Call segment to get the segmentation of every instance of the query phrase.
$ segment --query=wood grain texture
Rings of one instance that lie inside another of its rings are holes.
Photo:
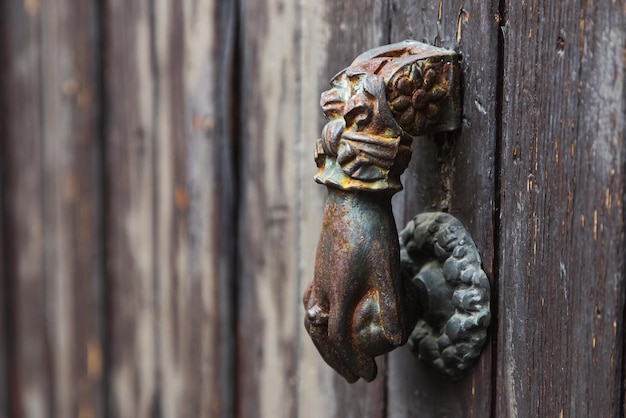
[[[235,196],[228,117],[230,68],[226,66],[233,43],[233,2],[199,1],[191,3],[164,0],[156,2],[154,20],[156,89],[155,93],[156,111],[155,151],[156,155],[157,268],[160,390],[159,399],[163,416],[172,418],[233,416],[233,337],[232,280],[234,231],[233,200]]]
[[[4,412],[10,417],[68,416],[102,416],[102,355],[99,322],[98,286],[101,280],[100,228],[98,210],[100,183],[98,161],[99,141],[98,136],[97,57],[96,2],[64,0],[53,5],[33,3],[3,5],[3,58],[7,71],[3,80],[2,172],[4,216],[2,232],[6,265],[3,262],[3,323],[6,327],[9,378],[9,398],[1,398]]]
[[[301,205],[298,264],[298,296],[302,295],[313,277],[315,255],[323,217],[324,203],[327,195],[326,188],[315,184],[313,179],[316,169],[313,157],[315,139],[319,137],[324,121],[324,117],[319,106],[320,93],[328,84],[326,67],[328,62],[327,53],[329,25],[325,19],[326,13],[326,2],[303,2],[301,8],[301,44],[299,50],[300,72],[301,76],[299,113],[300,129],[298,139],[300,144],[299,165],[298,173],[301,185],[298,195],[299,202],[307,202]],[[318,417],[327,414],[331,416],[336,415],[337,406],[335,384],[339,381],[337,375],[322,359],[305,329],[302,304],[299,299],[295,311],[298,327],[298,385],[297,400],[300,416]]]
[[[99,76],[98,45],[98,10],[96,1],[62,0],[53,4],[42,3],[38,12],[41,16],[41,83],[40,104],[42,111],[42,195],[44,266],[47,335],[49,339],[52,394],[51,416],[78,416],[101,417],[103,402],[101,315],[100,287],[102,283],[102,241],[100,216],[101,188],[99,121],[100,103],[98,83]]]
[[[236,82],[235,67],[236,29],[237,31],[235,0],[214,0],[212,25],[214,36],[210,49],[209,65],[214,65],[208,72],[211,82],[207,94],[194,94],[192,111],[203,111],[213,115],[214,125],[206,135],[212,144],[210,163],[213,168],[211,173],[214,177],[212,191],[215,195],[207,195],[216,213],[210,226],[211,244],[209,248],[213,258],[217,292],[209,297],[209,304],[216,304],[209,312],[216,316],[208,319],[214,321],[212,332],[216,339],[211,342],[214,356],[206,358],[215,369],[210,386],[214,387],[217,394],[209,405],[213,417],[216,408],[212,405],[219,405],[219,414],[223,416],[235,416],[236,346],[236,253],[237,207],[240,194],[237,181],[238,177],[236,170],[235,125],[236,121],[233,114],[239,90],[233,88]],[[193,79],[188,88],[194,89]],[[203,216],[203,212],[198,212],[195,216]],[[197,36],[202,39],[200,30]]]
[[[250,0],[240,2],[241,42],[241,62],[236,80],[240,89],[240,95],[232,110],[241,125],[237,134],[240,168],[238,283],[237,417],[293,417],[297,410],[296,397],[297,383],[295,338],[300,326],[300,300],[297,283],[297,264],[294,256],[297,246],[298,219],[296,195],[298,183],[296,179],[298,150],[297,98],[299,85],[297,81],[297,22],[296,3],[277,0]]]
[[[108,411],[112,417],[152,417],[156,410],[156,304],[154,252],[156,231],[153,206],[155,198],[155,91],[151,57],[151,12],[148,1],[127,2],[119,0],[112,0],[105,3],[104,11],[105,77],[106,130],[105,134],[106,212],[106,240],[107,354],[105,362],[109,376]]]
[[[12,319],[12,331],[9,335],[10,369],[9,416],[24,416],[43,417],[48,415],[51,409],[50,360],[49,342],[45,331],[45,292],[42,237],[43,232],[42,195],[42,137],[40,96],[41,86],[39,77],[40,51],[40,15],[23,9],[20,5],[3,3],[3,13],[10,21],[18,23],[6,29],[8,36],[4,41],[9,59],[4,77],[5,129],[3,133],[3,164],[6,168],[6,234],[11,237],[12,245],[6,249],[6,270],[12,299],[9,314]],[[8,138],[20,138],[19,142]]]
[[[8,331],[9,323],[9,301],[10,297],[9,292],[5,250],[6,246],[5,241],[7,238],[5,234],[5,215],[6,199],[4,194],[5,184],[4,179],[6,174],[4,168],[4,159],[0,156],[0,418],[8,418],[9,414],[8,405],[8,369],[9,335]],[[0,136],[4,136],[5,129],[4,122],[0,120]],[[0,155],[5,155],[3,140],[0,140]],[[0,43],[0,60],[4,59],[3,46]],[[4,105],[0,98],[0,111],[4,111]],[[3,83],[2,77],[0,75],[0,89],[2,89]],[[4,23],[0,17],[0,24]]]
[[[8,71],[2,73],[1,173],[0,178],[2,287],[0,374],[0,416],[22,417],[75,416],[80,418],[105,416],[233,416],[233,336],[232,277],[234,246],[234,192],[229,84],[234,36],[233,2],[198,1],[181,5],[177,2],[104,3],[102,18],[96,1],[63,0],[53,4],[33,2],[2,4],[2,57]],[[106,287],[104,283],[104,250],[106,254]],[[101,54],[106,67],[100,69]]]
[[[621,416],[624,283],[624,104],[624,57],[626,13],[622,2],[568,2],[559,4],[507,3],[506,23],[503,28],[504,44],[502,183],[502,215],[499,256],[501,265],[499,312],[496,416],[518,417],[539,416]]]
[[[3,24],[12,21],[12,25],[3,26],[3,38],[5,62],[2,87],[3,99],[2,165],[4,173],[6,205],[5,209],[4,232],[11,242],[5,251],[5,270],[7,283],[8,300],[7,313],[12,323],[8,334],[9,396],[8,415],[16,417],[46,417],[52,412],[53,404],[51,344],[46,325],[46,279],[44,262],[45,252],[43,244],[44,223],[43,204],[44,183],[42,170],[44,157],[42,97],[45,93],[41,81],[41,41],[42,17],[38,9],[24,7],[20,4],[3,2],[2,7]]]
[[[314,183],[313,178],[316,168],[313,158],[315,139],[319,137],[324,121],[319,102],[321,92],[328,89],[330,80],[336,73],[348,66],[357,55],[366,50],[386,43],[388,1],[378,2],[374,5],[352,0],[340,2],[330,1],[303,2],[300,14],[302,33],[299,55],[300,63],[300,93],[299,174],[301,185],[298,190],[299,208],[299,298],[312,279],[315,254],[320,230],[327,188]],[[359,382],[351,386],[322,360],[303,326],[304,309],[299,299],[295,310],[298,323],[299,351],[298,362],[298,417],[383,417],[385,412],[385,396],[386,362],[384,357],[377,360],[379,371],[377,379],[372,383]]]
[[[9,286],[9,270],[7,260],[7,249],[6,242],[9,238],[6,232],[8,224],[8,202],[6,196],[8,167],[7,166],[8,141],[6,139],[10,131],[8,120],[0,117],[0,306],[0,418],[8,418],[10,413],[9,394],[9,354],[12,348],[9,337],[11,310],[12,291]],[[6,9],[4,5],[0,5],[0,37],[4,40],[8,39],[9,28]],[[10,50],[6,42],[0,42],[0,62],[9,62]],[[0,97],[0,112],[6,115],[9,105],[7,98],[3,93]],[[0,73],[0,91],[5,92],[8,70]]]
[[[394,199],[396,219],[399,229],[419,212],[436,210],[449,212],[460,219],[473,237],[481,254],[484,268],[492,283],[492,299],[496,293],[493,253],[494,249],[494,214],[496,171],[496,90],[498,78],[498,15],[497,2],[469,1],[435,2],[392,0],[390,16],[390,42],[396,42],[405,39],[414,39],[457,51],[462,54],[463,86],[463,125],[460,132],[415,138],[413,145],[413,158],[403,180],[405,190]],[[400,348],[389,355],[388,409],[390,417],[410,417],[418,413],[425,417],[489,417],[491,407],[491,348],[488,342],[476,367],[460,381],[451,381],[430,370],[414,358],[407,347]]]

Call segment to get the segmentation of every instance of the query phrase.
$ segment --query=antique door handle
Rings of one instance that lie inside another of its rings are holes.
[[[418,356],[450,376],[458,376],[475,362],[486,340],[486,330],[490,321],[490,287],[474,242],[458,220],[446,213],[427,213],[416,216],[398,236],[391,208],[391,196],[401,189],[400,176],[410,161],[412,136],[459,129],[461,121],[459,57],[456,53],[413,41],[406,41],[366,51],[331,80],[331,89],[321,94],[321,106],[328,121],[316,143],[315,158],[318,168],[315,180],[328,188],[323,224],[316,255],[314,276],[304,295],[305,327],[325,361],[351,383],[359,379],[374,380],[377,371],[374,359],[409,341]]]

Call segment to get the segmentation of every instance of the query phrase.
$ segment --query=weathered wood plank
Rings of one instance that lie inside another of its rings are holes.
[[[159,298],[160,396],[162,415],[171,418],[233,416],[233,359],[232,276],[234,249],[233,199],[235,194],[227,109],[229,105],[229,63],[234,34],[232,2],[200,1],[189,3],[164,0],[155,2],[155,18],[157,127],[155,134],[156,157],[157,275]]]
[[[106,187],[105,212],[106,233],[107,333],[108,350],[105,362],[109,376],[108,411],[112,417],[150,417],[154,415],[156,405],[156,367],[155,270],[154,259],[156,234],[153,205],[154,201],[154,177],[156,172],[154,157],[155,115],[154,78],[151,59],[151,12],[148,1],[127,2],[120,0],[106,1],[104,8],[105,80],[104,90],[106,107],[105,158]]]
[[[6,199],[4,194],[5,184],[4,180],[6,175],[4,168],[4,160],[1,156],[5,154],[3,141],[0,138],[0,418],[9,418],[8,389],[8,368],[9,338],[8,330],[9,312],[9,298],[10,300],[7,272],[5,249],[5,241],[9,238],[5,236],[5,215]],[[0,137],[4,137],[5,133],[4,122],[0,120]],[[4,59],[3,46],[0,42],[0,60]],[[0,111],[4,111],[5,107],[0,98]],[[0,75],[0,90],[4,83]],[[4,23],[0,17],[0,24]]]
[[[48,417],[52,410],[51,363],[50,341],[47,337],[44,250],[43,244],[44,221],[42,200],[44,183],[42,178],[43,154],[43,135],[41,98],[43,91],[41,80],[41,15],[38,8],[15,2],[2,2],[2,23],[12,22],[3,26],[5,57],[2,88],[3,102],[2,163],[6,181],[5,235],[11,239],[11,245],[6,248],[5,271],[7,276],[10,306],[7,311],[12,324],[9,336],[9,416],[22,417]]]
[[[392,0],[390,16],[391,43],[412,38],[462,53],[463,85],[463,126],[460,132],[414,139],[412,162],[404,177],[405,190],[394,199],[396,219],[400,228],[419,212],[437,210],[450,212],[461,220],[472,235],[482,255],[484,268],[494,285],[492,291],[495,300],[494,243],[494,215],[496,140],[496,94],[498,63],[498,2],[466,1],[438,2]],[[414,358],[406,346],[389,354],[388,408],[390,417],[403,417],[414,416],[417,410],[423,416],[488,417],[491,409],[491,350],[487,345],[477,366],[463,379],[453,382],[438,375]]]
[[[42,111],[42,140],[43,221],[44,271],[46,299],[46,322],[50,353],[52,395],[51,416],[103,417],[102,341],[100,328],[102,265],[100,211],[101,195],[99,119],[100,103],[98,83],[98,7],[96,1],[64,0],[53,4],[41,3],[41,74],[42,90],[39,97]]]
[[[3,94],[2,162],[6,204],[3,233],[6,261],[3,267],[3,312],[8,316],[2,321],[11,331],[6,336],[10,378],[8,406],[8,416],[102,416],[101,342],[98,325],[99,309],[97,287],[100,280],[98,197],[100,193],[97,156],[98,136],[97,58],[96,54],[97,32],[95,3],[67,0],[52,5],[35,3],[4,5],[4,39],[3,57],[8,69],[2,84]]]
[[[7,168],[5,159],[7,154],[6,145],[6,140],[9,130],[6,118],[0,118],[0,306],[0,418],[9,418],[9,364],[8,360],[10,351],[9,326],[11,295],[9,285],[6,246],[5,242],[10,238],[6,235],[7,223],[7,211],[8,203],[5,195],[6,189]],[[6,14],[4,8],[0,7],[0,39],[7,40],[6,29],[8,23],[5,18]],[[3,41],[0,41],[0,62],[8,62],[9,53],[8,48]],[[0,113],[7,114],[8,105],[5,101],[6,97],[0,95]],[[0,91],[4,91],[5,81],[4,72],[0,76]]]
[[[210,248],[213,254],[215,266],[216,293],[208,295],[206,304],[215,305],[212,312],[219,317],[214,332],[215,340],[211,342],[215,355],[208,351],[205,357],[205,362],[210,362],[215,369],[211,383],[217,393],[216,400],[209,403],[210,411],[215,411],[214,405],[219,405],[219,413],[223,416],[235,416],[235,408],[236,308],[235,282],[236,278],[236,232],[239,190],[237,180],[239,174],[235,172],[236,144],[235,117],[232,110],[240,98],[235,95],[238,90],[234,88],[236,70],[235,66],[236,32],[236,0],[216,0],[212,1],[214,35],[210,53],[209,64],[216,63],[207,72],[211,81],[207,94],[200,93],[194,95],[194,111],[205,111],[214,121],[212,128],[205,134],[204,141],[208,137],[212,146],[210,163],[213,167],[211,174],[215,178],[210,194],[205,195],[210,200],[217,195],[217,201],[213,200],[215,215],[211,218],[210,235]],[[193,80],[188,89],[194,89]],[[198,178],[197,182],[204,182],[204,178]],[[202,212],[198,212],[196,216],[204,216]],[[200,30],[197,37],[202,37]]]
[[[570,1],[550,4],[527,2],[507,4],[506,23],[504,27],[504,78],[502,171],[501,274],[499,310],[496,416],[620,416],[622,346],[624,334],[624,170],[625,152],[624,145],[624,58],[626,15],[623,3],[606,1],[575,3]]]
[[[387,43],[388,1],[378,2],[374,6],[358,1],[303,2],[300,14],[302,41],[299,49],[300,63],[300,131],[299,180],[301,184],[298,193],[300,202],[299,247],[299,296],[303,293],[313,276],[314,261],[326,196],[326,187],[314,184],[313,179],[316,169],[313,157],[315,139],[319,137],[324,120],[319,104],[320,93],[328,89],[330,79],[339,71],[348,66],[357,55],[366,50]],[[299,344],[298,371],[299,380],[298,397],[298,417],[383,417],[385,412],[385,386],[386,364],[385,358],[378,358],[379,375],[372,384],[361,381],[351,385],[327,365],[321,358],[302,324],[304,312],[300,300],[295,310],[298,321]]]
[[[252,0],[241,2],[240,7],[242,62],[236,79],[240,87],[239,102],[234,104],[232,110],[241,123],[239,132],[241,191],[239,203],[238,305],[237,396],[237,417],[293,417],[297,411],[296,398],[297,379],[295,338],[300,321],[294,312],[300,312],[297,281],[297,266],[296,262],[298,203],[295,199],[298,185],[296,176],[298,151],[297,100],[299,85],[296,78],[297,58],[297,35],[296,3],[277,0]]]
[[[0,117],[0,305],[0,418],[8,418],[10,413],[9,398],[9,356],[11,348],[11,343],[9,331],[10,325],[12,292],[9,285],[7,254],[7,248],[5,243],[9,240],[7,229],[8,223],[8,202],[6,196],[8,168],[6,158],[8,152],[6,139],[10,133],[8,120]],[[9,62],[10,54],[10,48],[5,42],[8,38],[8,23],[6,9],[0,5],[0,40],[0,62]],[[0,112],[7,116],[9,104],[5,93],[6,77],[9,73],[8,69],[0,74],[0,90],[3,94],[0,98]]]

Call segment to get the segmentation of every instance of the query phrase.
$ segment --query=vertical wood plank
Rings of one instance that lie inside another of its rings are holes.
[[[625,47],[626,10],[621,2],[568,1],[557,4],[508,3],[504,29],[504,92],[503,113],[501,265],[498,376],[496,416],[620,416],[622,351],[624,334],[624,169]]]
[[[210,53],[208,74],[212,83],[208,88],[208,95],[200,92],[193,95],[194,100],[192,110],[199,113],[203,111],[210,116],[207,120],[214,122],[205,133],[212,145],[210,163],[213,167],[211,174],[214,178],[213,187],[206,196],[213,206],[216,215],[211,217],[210,235],[210,248],[214,258],[217,290],[215,294],[207,294],[205,289],[205,304],[213,306],[211,313],[219,317],[215,322],[213,334],[217,340],[212,341],[213,352],[207,351],[203,362],[210,362],[216,370],[212,373],[212,385],[220,398],[209,403],[210,410],[214,411],[213,405],[219,405],[219,411],[222,416],[235,416],[236,344],[236,260],[237,217],[240,194],[236,166],[236,117],[233,110],[236,106],[238,89],[234,87],[236,82],[236,31],[238,27],[236,12],[236,0],[213,0],[213,30],[214,35]],[[193,78],[187,89],[194,90]],[[198,210],[195,216],[203,216],[202,211]],[[204,182],[205,178],[199,177],[197,182]],[[195,50],[191,44],[190,55]],[[202,36],[199,30],[198,39]]]
[[[232,58],[233,28],[233,3],[207,0],[192,3],[163,0],[155,3],[155,43],[157,83],[155,97],[157,109],[155,140],[156,151],[157,273],[159,333],[160,400],[163,416],[172,418],[233,416],[233,350],[234,346],[232,309],[233,229],[233,199],[235,195],[229,125],[229,62]]]
[[[9,285],[8,252],[5,242],[9,239],[7,230],[8,222],[8,203],[6,195],[8,170],[7,163],[8,143],[6,139],[10,132],[8,120],[0,117],[0,305],[0,418],[8,418],[10,413],[9,398],[9,355],[11,351],[11,343],[9,331],[10,325],[12,292]],[[0,5],[0,52],[0,62],[9,63],[10,49],[7,41],[9,37],[7,11],[4,5]],[[7,67],[0,75],[0,90],[3,94],[0,98],[0,111],[4,115],[8,114],[8,104],[6,92],[6,85],[9,72]]]
[[[327,6],[325,1],[303,2],[300,11],[300,19],[302,31],[299,52],[301,86],[299,98],[300,102],[299,163],[299,174],[301,185],[298,198],[303,204],[301,209],[298,257],[298,295],[302,294],[313,277],[315,254],[323,217],[324,203],[327,195],[325,187],[319,187],[314,183],[315,165],[313,156],[315,138],[319,137],[324,122],[324,118],[319,106],[320,93],[328,83],[325,70],[328,60],[328,41],[329,23],[325,19]],[[333,416],[332,411],[337,411],[336,393],[333,388],[336,379],[335,372],[322,360],[304,327],[303,311],[300,299],[295,311],[298,325],[298,391],[297,395],[298,415],[302,417],[314,417],[324,415]]]
[[[12,296],[10,290],[8,277],[7,248],[5,242],[9,239],[7,231],[8,218],[7,214],[8,202],[6,198],[7,176],[7,164],[6,160],[7,148],[8,122],[5,118],[0,118],[0,305],[0,418],[9,418],[9,357],[10,349],[9,330],[11,314],[10,303]],[[0,42],[0,62],[8,62],[9,56],[9,48],[5,42],[8,38],[7,29],[6,10],[0,5],[0,39],[5,40]],[[6,96],[0,96],[0,113],[7,114],[8,103],[6,101]],[[5,92],[5,77],[8,71],[0,73],[0,91]]]
[[[299,247],[299,299],[295,311],[298,324],[299,353],[298,358],[298,417],[385,417],[385,394],[386,362],[384,356],[377,359],[379,373],[375,381],[371,383],[360,381],[352,385],[347,382],[323,361],[303,326],[304,310],[301,303],[301,295],[313,278],[314,261],[326,196],[326,188],[314,183],[313,178],[316,168],[313,158],[315,139],[319,137],[324,121],[319,102],[321,92],[328,89],[330,80],[335,74],[350,64],[355,57],[365,50],[388,43],[388,1],[378,2],[374,5],[358,1],[321,1],[317,2],[303,2],[300,17],[302,32],[302,41],[299,52],[301,85],[300,89],[299,180],[301,184],[298,193],[300,202]]]
[[[97,288],[101,279],[100,270],[98,201],[100,180],[97,154],[98,148],[97,40],[96,3],[64,0],[52,5],[35,3],[3,4],[3,56],[7,71],[3,78],[2,168],[3,192],[3,234],[5,263],[3,268],[3,325],[7,325],[6,335],[9,375],[9,399],[4,398],[8,416],[102,416],[101,342],[98,324],[99,309]]]
[[[297,264],[294,256],[297,245],[298,202],[293,197],[297,195],[297,150],[298,123],[297,98],[299,86],[297,78],[297,33],[298,27],[296,3],[277,0],[250,0],[240,2],[242,63],[237,78],[240,88],[239,102],[234,105],[233,110],[241,122],[239,132],[241,191],[239,222],[238,285],[237,416],[290,417],[296,415],[296,348],[295,339],[300,322],[296,312],[300,312],[297,281]]]
[[[95,1],[62,0],[54,3],[41,3],[41,83],[40,104],[42,111],[42,191],[44,267],[46,302],[46,333],[49,339],[52,398],[51,416],[102,417],[102,359],[103,355],[100,322],[102,264],[100,212],[101,194],[99,119],[100,103],[98,80],[98,9]]]
[[[154,32],[156,48],[156,71],[157,80],[155,96],[157,110],[155,138],[157,169],[155,173],[158,186],[155,191],[157,203],[157,269],[159,300],[160,389],[164,417],[200,416],[200,399],[192,388],[202,389],[202,365],[203,328],[199,321],[205,308],[202,302],[202,282],[199,277],[190,278],[190,267],[201,260],[190,258],[188,235],[191,231],[188,224],[190,200],[194,200],[196,206],[199,202],[189,192],[185,170],[189,140],[186,121],[187,92],[184,87],[183,63],[187,56],[184,34],[185,22],[181,3],[168,1],[157,1],[155,7]],[[201,245],[205,234],[201,225],[197,225],[197,241]],[[205,158],[205,153],[199,153],[197,158]],[[203,49],[195,52],[200,56]],[[203,189],[197,188],[196,194]]]
[[[4,159],[0,156],[0,418],[8,418],[9,414],[8,397],[8,367],[9,337],[8,331],[9,311],[9,301],[10,297],[7,276],[7,271],[5,249],[5,241],[8,239],[5,235],[5,217],[6,199],[4,194],[5,188],[5,178]],[[0,42],[0,60],[4,60],[4,46]],[[3,121],[0,121],[0,136],[4,136],[5,130]],[[4,144],[0,138],[0,155],[5,155]],[[0,111],[4,111],[4,104],[0,98]],[[0,89],[2,89],[3,83],[2,77],[0,75]],[[4,23],[0,17],[0,24]]]
[[[105,40],[105,102],[107,107],[105,140],[106,154],[105,168],[106,176],[106,222],[107,334],[108,350],[106,360],[109,376],[108,409],[111,417],[152,417],[156,411],[156,345],[154,253],[155,225],[153,206],[154,198],[154,155],[155,115],[154,77],[151,59],[151,38],[152,34],[150,2],[146,0],[131,2],[111,0],[104,4]]]
[[[3,26],[5,55],[7,59],[3,72],[3,103],[2,162],[6,184],[5,233],[13,242],[6,249],[5,271],[7,275],[10,305],[8,314],[11,320],[11,331],[8,336],[9,346],[9,416],[20,417],[48,417],[52,409],[52,393],[50,367],[50,343],[46,331],[46,307],[43,236],[44,223],[42,210],[43,182],[42,175],[43,157],[41,96],[43,92],[41,81],[41,15],[39,9],[15,2],[2,2],[2,14]]]
[[[445,1],[435,2],[392,0],[390,16],[390,42],[396,42],[405,39],[413,39],[454,50],[462,54],[463,86],[463,126],[459,132],[414,139],[411,165],[404,176],[404,190],[394,200],[396,218],[399,228],[419,212],[436,210],[450,212],[462,221],[474,239],[481,254],[484,268],[492,282],[492,300],[496,297],[494,261],[494,213],[496,158],[496,89],[498,77],[498,1]],[[491,408],[491,350],[488,342],[475,369],[459,381],[451,381],[430,370],[413,357],[407,346],[389,354],[389,417],[410,417],[419,411],[420,416],[489,417]]]

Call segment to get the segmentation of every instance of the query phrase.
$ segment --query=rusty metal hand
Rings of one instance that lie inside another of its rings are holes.
[[[315,276],[303,298],[306,310],[305,326],[324,359],[351,383],[361,377],[370,382],[376,375],[375,357],[405,343],[415,324],[417,310],[408,308],[409,303],[400,274],[398,237],[391,210],[390,193],[377,193],[346,191],[330,188],[326,203],[323,226],[316,257]]]
[[[475,293],[472,306],[459,304],[438,309],[454,318],[434,325],[448,328],[430,331],[429,312],[424,312],[425,324],[418,329],[422,334],[412,337],[430,362],[452,376],[469,365],[480,353],[488,320],[488,289],[483,293],[484,281],[479,274],[473,284],[461,284],[456,278],[465,264],[457,263],[458,269],[443,270],[439,253],[420,255],[401,274],[399,241],[391,208],[391,196],[402,188],[400,178],[410,159],[412,137],[460,127],[459,59],[455,53],[412,41],[406,41],[366,51],[331,81],[331,89],[321,94],[321,105],[328,121],[316,143],[315,160],[319,169],[315,179],[328,187],[324,219],[316,256],[314,278],[304,294],[305,327],[325,361],[350,382],[362,378],[370,382],[376,375],[375,357],[384,354],[405,343],[423,309],[418,300],[427,308],[441,293],[459,298]],[[452,249],[444,254],[448,258],[469,248],[464,240],[457,250]],[[430,225],[424,234],[416,234],[419,241],[430,242]],[[452,354],[464,361],[438,361],[439,357]],[[470,354],[466,348],[477,341]],[[407,258],[413,251],[403,250]],[[437,352],[438,343],[444,349]]]

